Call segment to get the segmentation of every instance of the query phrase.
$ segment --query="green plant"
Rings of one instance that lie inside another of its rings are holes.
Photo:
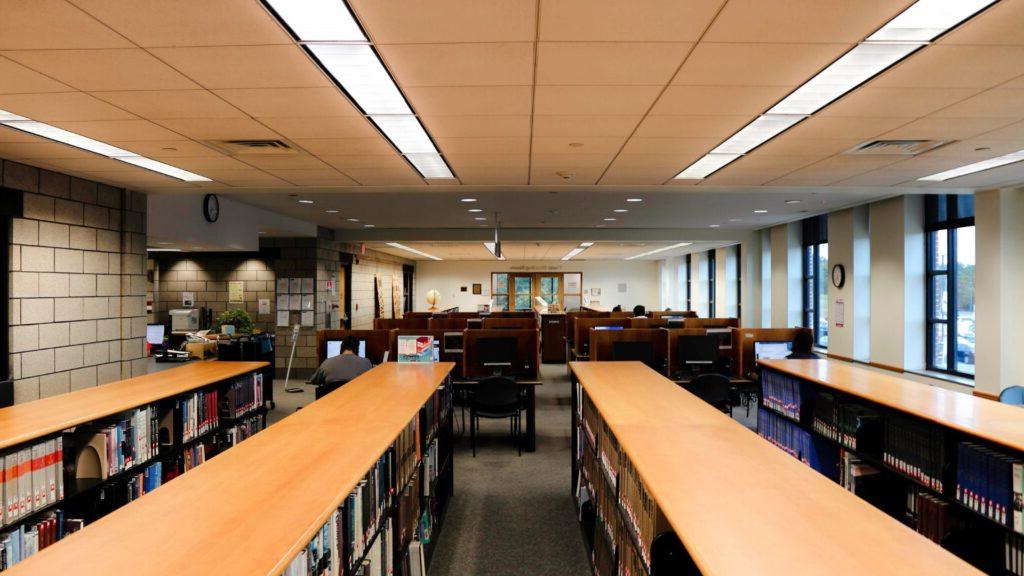
[[[230,309],[223,312],[216,317],[215,322],[215,326],[228,325],[233,325],[238,333],[251,333],[254,327],[253,319],[244,309]]]

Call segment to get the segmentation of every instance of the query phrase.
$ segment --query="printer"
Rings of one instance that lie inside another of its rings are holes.
[[[196,332],[199,328],[199,317],[200,311],[197,309],[171,309],[169,313],[171,320],[171,331],[176,333],[185,332]]]

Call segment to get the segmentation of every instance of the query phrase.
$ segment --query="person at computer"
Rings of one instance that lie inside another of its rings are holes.
[[[646,311],[645,306],[639,304],[634,307],[633,311],[634,315],[634,318],[646,318]]]
[[[622,309],[621,305],[617,305],[611,310],[614,312],[621,312],[622,310]]]
[[[806,331],[800,331],[795,334],[792,343],[792,352],[785,358],[790,359],[820,359],[820,356],[813,351],[813,338],[810,332]]]
[[[358,355],[359,340],[352,336],[346,336],[341,343],[341,353],[336,356],[326,359],[319,367],[310,379],[310,383],[319,386],[328,385],[351,380],[371,369],[373,364],[369,360]]]

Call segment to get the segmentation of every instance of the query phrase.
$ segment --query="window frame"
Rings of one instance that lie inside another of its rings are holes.
[[[708,318],[716,318],[715,293],[716,259],[715,249],[710,249],[707,253],[708,285]]]
[[[829,343],[821,341],[822,335],[818,328],[822,319],[822,312],[819,299],[821,289],[825,281],[821,276],[818,264],[821,254],[821,246],[828,244],[827,223],[827,215],[821,215],[803,220],[802,281],[802,297],[803,307],[801,320],[804,327],[810,328],[813,334],[814,344],[817,348],[827,349]]]
[[[961,216],[957,195],[928,195],[925,200],[925,278],[926,282],[925,301],[925,366],[927,370],[974,380],[974,374],[957,370],[957,352],[959,312],[957,308],[958,296],[958,273],[957,269],[958,255],[958,230],[975,226],[972,195],[971,216]],[[945,319],[936,318],[932,304],[935,297],[935,279],[944,275],[946,282],[947,307]],[[946,366],[941,366],[934,362],[935,343],[934,330],[935,325],[946,325]],[[946,234],[946,270],[936,270],[933,246],[938,234]],[[945,208],[945,214],[941,215],[939,211],[940,206]]]
[[[688,253],[686,256],[686,305],[685,309],[688,311],[692,311],[692,253]]]
[[[737,318],[742,319],[742,286],[743,272],[742,251],[741,244],[735,244],[736,274],[736,304]]]

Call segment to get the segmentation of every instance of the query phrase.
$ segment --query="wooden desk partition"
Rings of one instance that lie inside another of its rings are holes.
[[[464,318],[430,318],[427,328],[432,329],[436,329],[452,331],[461,331],[466,329],[468,324],[468,319]]]
[[[497,311],[489,314],[490,317],[495,318],[535,318],[537,314],[532,311]]]
[[[573,349],[573,345],[575,341],[575,321],[579,318],[607,318],[611,316],[608,312],[589,311],[574,311],[566,313],[566,338],[570,349]]]
[[[845,576],[913,574],[944,575],[981,574],[971,566],[761,438],[737,422],[638,362],[575,362],[570,365],[584,394],[616,441],[622,462],[630,465],[698,571],[705,576],[735,576],[747,573],[768,576]],[[635,546],[631,538],[621,536],[619,547]],[[598,447],[606,445],[603,430],[596,430]],[[737,531],[737,519],[743,517],[742,530]],[[604,512],[620,517],[618,509]],[[590,483],[603,482],[603,478],[590,478]]]
[[[452,352],[446,349],[444,345],[444,337],[446,333],[455,331],[435,329],[394,329],[389,332],[389,361],[398,361],[398,350],[397,348],[398,336],[432,336],[436,342],[440,342],[440,349],[439,353],[440,361],[445,362],[451,362],[455,364],[452,376],[459,379],[462,375],[462,352]],[[459,331],[464,340],[464,331]]]
[[[706,335],[706,329],[701,329],[670,328],[665,330],[666,334],[667,344],[668,365],[667,374],[670,377],[684,370],[684,366],[679,362],[678,345],[678,340],[680,336],[702,336]],[[729,354],[730,358],[734,358],[730,349]],[[735,369],[735,362],[733,359],[732,363]]]
[[[754,352],[754,343],[765,341],[784,341],[791,342],[797,333],[801,331],[811,332],[810,328],[761,328],[755,329],[748,328],[744,329],[734,329],[732,336],[735,371],[737,376],[743,377],[748,376],[756,371],[756,366]]]
[[[420,328],[424,329],[428,328],[429,318],[403,318],[399,319],[387,318],[378,318],[374,320],[374,330],[380,330],[407,329],[415,329]]]
[[[546,313],[541,315],[541,360],[545,363],[566,363],[566,313]]]
[[[668,310],[666,311],[648,311],[648,317],[655,318],[671,317],[673,316],[685,318],[698,318],[697,312],[688,310],[684,311],[676,311]]]
[[[466,312],[454,311],[448,313],[447,316],[449,318],[460,318],[464,319],[473,318],[481,318],[481,312]]]
[[[574,352],[576,356],[586,356],[589,345],[589,330],[597,326],[619,326],[630,329],[632,318],[612,318],[608,317],[600,318],[583,317],[585,318],[575,318],[574,337]]]
[[[463,375],[468,378],[490,376],[491,372],[476,365],[476,355],[477,343],[480,339],[489,338],[515,338],[518,344],[517,351],[518,366],[513,366],[512,371],[524,373],[526,379],[533,380],[540,380],[539,355],[539,330],[493,329],[477,329],[464,332]]]
[[[404,313],[403,318],[409,319],[410,318],[431,318],[434,313],[426,311],[427,312],[408,312]]]
[[[375,365],[383,362],[384,352],[389,350],[390,338],[388,330],[319,330],[317,334],[317,367],[326,359],[326,343],[330,340],[340,340],[348,336],[353,336],[357,338],[366,340],[366,356]]]
[[[666,328],[670,326],[669,320],[662,318],[630,318],[630,327],[636,329],[659,328]]]
[[[668,357],[668,330],[656,328],[644,329],[629,328],[621,330],[590,330],[590,361],[614,361],[613,351],[616,342],[650,342],[653,349],[656,365],[661,367],[660,372],[664,373],[665,367]]]
[[[177,576],[182,574],[279,576],[334,512],[445,379],[453,366],[449,363],[423,364],[388,363],[377,367],[280,422],[138,500],[9,569],[11,575],[72,574],[83,576]]]
[[[485,329],[538,329],[537,319],[533,316],[527,317],[494,317],[492,316],[483,318],[482,327]]]
[[[683,328],[692,329],[723,328],[740,328],[740,323],[738,318],[698,318],[694,317],[684,319]]]

